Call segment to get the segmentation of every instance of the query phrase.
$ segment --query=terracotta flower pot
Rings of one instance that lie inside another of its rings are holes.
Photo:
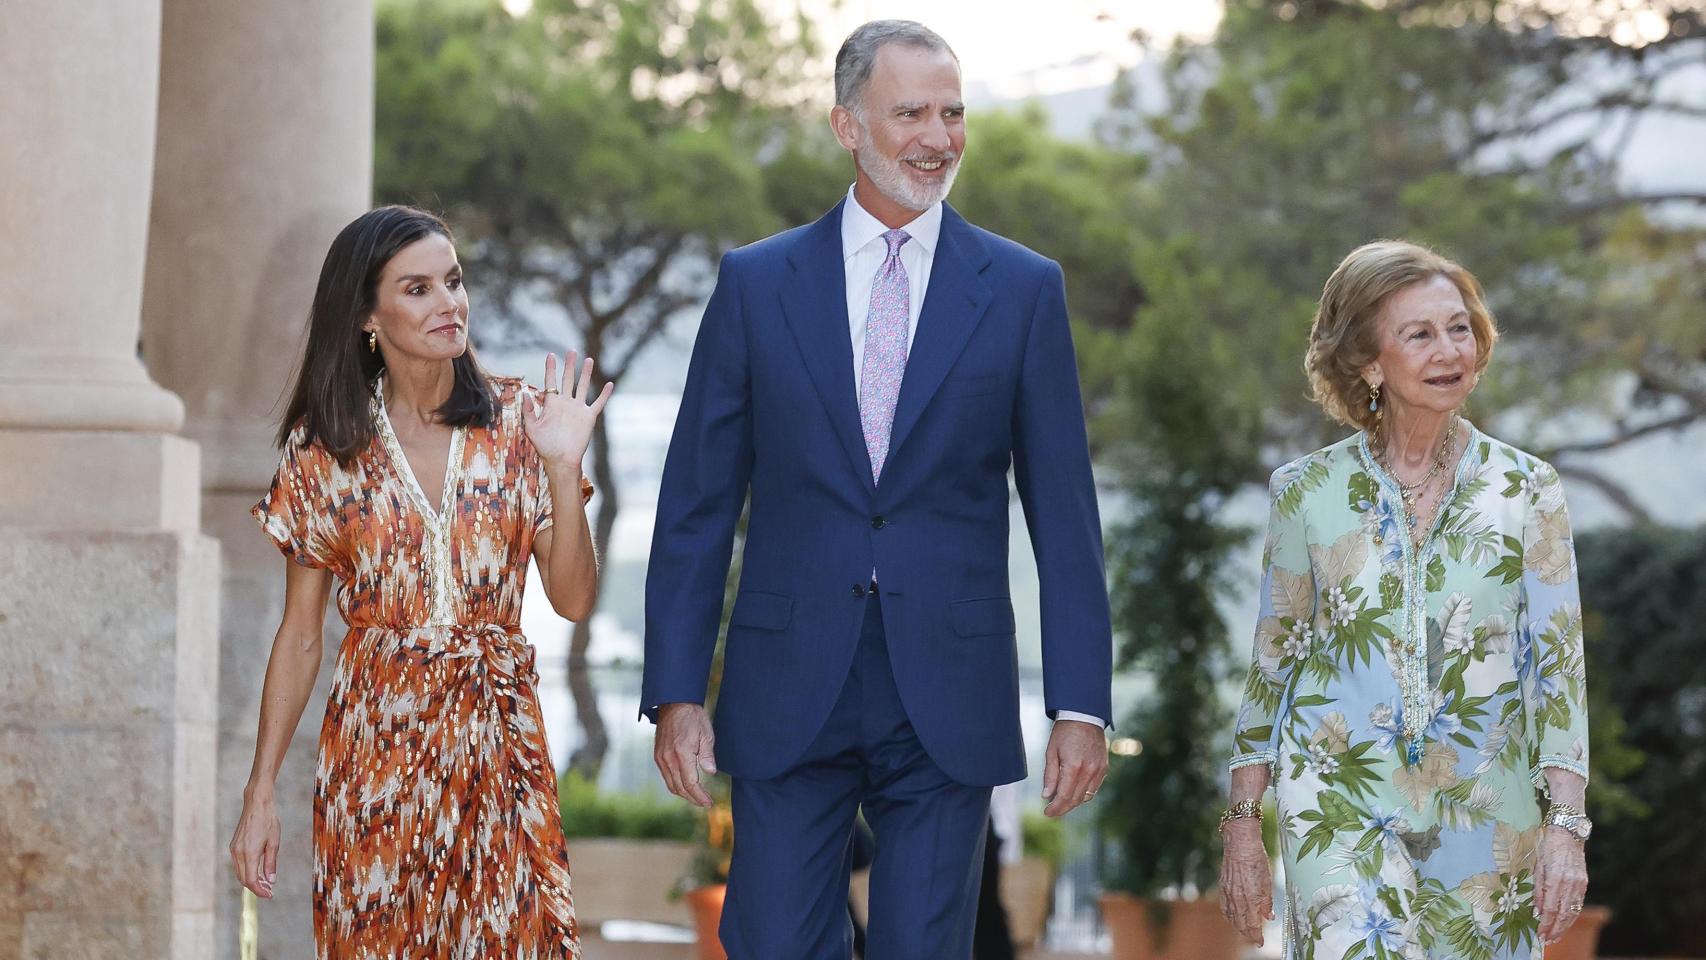
[[[1558,942],[1545,948],[1545,960],[1593,960],[1597,955],[1597,944],[1601,930],[1611,920],[1612,912],[1607,906],[1587,905]]]
[[[1122,893],[1108,893],[1099,898],[1103,919],[1112,939],[1114,960],[1238,960],[1245,947],[1238,934],[1221,914],[1218,902],[1212,898],[1183,901],[1150,901]]]
[[[727,960],[726,954],[720,942],[718,930],[726,889],[725,885],[718,884],[696,888],[687,892],[684,897],[693,914],[697,936],[697,960]]]

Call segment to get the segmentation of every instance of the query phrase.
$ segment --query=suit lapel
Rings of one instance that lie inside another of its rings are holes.
[[[968,224],[950,207],[944,207],[941,230],[919,321],[904,373],[890,442],[889,463],[893,462],[896,455],[968,341],[994,296],[981,274],[991,260]]]
[[[830,422],[849,459],[868,491],[874,490],[869,456],[865,447],[853,377],[853,358],[847,311],[845,274],[840,230],[843,201],[804,232],[786,258],[793,273],[780,294],[784,314],[809,375],[826,408]]]

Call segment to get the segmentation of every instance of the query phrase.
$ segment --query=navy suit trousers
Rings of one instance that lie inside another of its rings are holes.
[[[897,690],[883,628],[880,598],[874,589],[869,595],[858,648],[835,706],[800,761],[774,779],[733,779],[734,847],[720,936],[731,960],[840,960],[851,956],[852,936],[847,908],[852,828],[861,807],[876,841],[866,955],[884,960],[970,960],[992,788],[956,783],[931,760],[916,736]]]

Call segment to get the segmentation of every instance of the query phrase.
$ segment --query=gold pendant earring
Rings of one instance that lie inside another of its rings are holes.
[[[368,343],[370,352],[376,352],[377,348],[377,336],[376,331],[369,331]]]
[[[1383,424],[1383,409],[1380,403],[1381,384],[1371,384],[1369,388],[1370,399],[1368,409],[1375,414],[1375,430],[1377,434]]]

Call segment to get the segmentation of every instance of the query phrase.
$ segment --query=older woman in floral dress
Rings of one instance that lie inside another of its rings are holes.
[[[273,894],[280,832],[274,779],[314,685],[327,595],[336,580],[338,608],[347,626],[321,728],[313,813],[313,927],[319,958],[568,958],[581,956],[555,781],[541,722],[532,649],[517,626],[529,559],[537,562],[549,602],[571,620],[588,615],[596,595],[597,567],[583,505],[592,490],[581,475],[581,459],[611,387],[591,397],[592,360],[566,359],[564,379],[547,357],[544,393],[484,373],[468,345],[468,298],[449,230],[430,213],[388,206],[363,215],[339,233],[328,253],[312,309],[306,350],[279,437],[284,452],[273,484],[252,514],[287,557],[284,613],[266,673],[255,759],[230,853],[240,882],[265,899]]]
[[[1550,465],[1478,430],[1459,412],[1490,358],[1496,333],[1476,280],[1460,266],[1413,244],[1385,240],[1352,251],[1325,284],[1305,363],[1318,403],[1357,434],[1281,468],[1273,475],[1260,619],[1245,697],[1237,719],[1222,877],[1223,910],[1249,938],[1260,940],[1262,921],[1272,916],[1270,863],[1260,828],[1260,796],[1274,785],[1284,874],[1284,955],[1292,960],[1486,960],[1535,957],[1576,918],[1586,885],[1583,845],[1591,826],[1582,808],[1588,767],[1581,619],[1570,530],[1558,474]]]

